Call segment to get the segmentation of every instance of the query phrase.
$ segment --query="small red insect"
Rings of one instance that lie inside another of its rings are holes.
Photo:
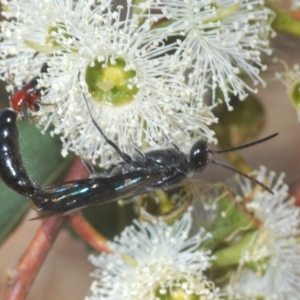
[[[16,91],[10,98],[10,102],[11,106],[16,112],[20,113],[22,119],[25,120],[27,119],[27,109],[29,109],[34,112],[39,110],[40,108],[38,101],[40,100],[41,94],[41,90],[43,89],[37,89],[38,83],[38,79],[40,79],[40,76],[35,76],[26,84],[19,90]],[[48,67],[47,63],[44,63],[41,68],[41,73],[43,73],[47,72]]]

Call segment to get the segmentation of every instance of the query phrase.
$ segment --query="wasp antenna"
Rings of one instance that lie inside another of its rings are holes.
[[[232,171],[239,174],[244,177],[259,185],[267,191],[272,194],[274,194],[272,190],[264,184],[252,177],[230,166],[222,163],[220,162],[215,160],[211,160],[211,164],[212,163],[216,165],[220,166],[224,168]]]
[[[254,141],[250,143],[235,147],[229,149],[221,150],[215,150],[209,149],[208,152],[214,154],[224,153],[238,150],[250,147],[255,145],[266,141],[273,138],[279,134],[277,133],[275,133],[271,135],[259,140]]]
[[[100,133],[107,143],[115,149],[115,150],[126,163],[130,163],[132,162],[132,158],[127,154],[121,151],[119,147],[111,140],[107,137],[102,129],[98,124],[94,118],[91,112],[88,102],[84,93],[83,92],[83,96],[87,106],[88,112],[91,118],[93,124]]]

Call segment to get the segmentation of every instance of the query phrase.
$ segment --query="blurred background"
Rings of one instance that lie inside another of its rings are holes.
[[[267,84],[266,88],[258,86],[259,90],[258,97],[263,106],[265,113],[265,123],[261,132],[255,139],[261,138],[279,131],[279,136],[265,143],[243,150],[242,154],[255,169],[262,165],[277,173],[284,172],[286,176],[286,182],[291,183],[300,177],[300,124],[297,119],[296,111],[289,101],[284,85],[275,79],[275,71],[283,71],[283,65],[275,64],[269,58],[269,68],[262,74]],[[30,300],[71,299],[75,300],[82,299],[89,294],[89,288],[91,281],[89,274],[94,268],[87,260],[89,249],[81,241],[70,236],[64,229],[59,235],[39,274],[27,299]],[[2,298],[5,288],[5,281],[6,271],[14,267],[29,243],[40,224],[39,220],[32,221],[28,220],[36,215],[31,210],[25,217],[22,223],[0,248],[0,298]],[[273,41],[274,57],[279,57],[287,62],[290,67],[295,63],[300,63],[299,50],[300,46],[299,39],[284,35],[278,35]],[[212,183],[230,178],[234,174],[210,164],[200,178]],[[118,218],[123,216],[115,215],[108,215],[103,221],[107,230],[116,223]],[[9,106],[8,96],[2,83],[1,96],[1,107]],[[226,162],[225,158],[220,155],[217,159]],[[0,199],[0,211],[2,201],[9,201],[9,199]],[[109,233],[112,237],[117,231]],[[18,126],[23,126],[21,121]],[[98,218],[104,218],[100,214]]]

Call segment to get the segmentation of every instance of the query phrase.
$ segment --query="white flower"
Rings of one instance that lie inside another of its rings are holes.
[[[62,154],[66,155],[70,149],[95,163],[97,159],[101,167],[107,167],[119,160],[116,151],[106,143],[91,121],[84,95],[88,98],[89,105],[97,122],[107,135],[112,140],[125,152],[133,154],[135,147],[158,147],[175,143],[180,147],[184,145],[186,150],[195,139],[204,138],[212,142],[214,133],[207,127],[216,120],[211,111],[212,107],[207,107],[193,89],[185,84],[183,75],[173,71],[172,61],[166,53],[173,49],[174,45],[165,45],[151,34],[151,23],[157,19],[150,15],[140,27],[139,17],[135,15],[131,16],[131,8],[126,10],[126,18],[123,22],[120,17],[122,7],[113,12],[108,1],[99,6],[96,1],[61,1],[57,0],[41,1],[28,0],[25,5],[21,1],[11,0],[4,3],[7,7],[6,17],[14,19],[1,22],[3,41],[1,45],[2,65],[0,72],[6,78],[9,71],[19,86],[27,74],[37,75],[43,63],[47,62],[48,66],[47,73],[43,74],[39,84],[47,88],[41,100],[41,110],[37,113],[40,118],[39,122],[46,130],[51,123],[55,126],[52,133],[61,135],[63,146]]]
[[[17,0],[5,1],[0,2],[4,9],[1,14],[7,19],[1,22],[1,31],[0,35],[1,39],[0,55],[1,59],[0,69],[1,79],[7,79],[13,77],[15,84],[19,86],[30,77],[37,75],[42,65],[47,60],[47,55],[57,53],[64,48],[59,44],[56,38],[60,31],[59,26],[64,24],[65,21],[72,19],[74,14],[80,13],[83,19],[87,18],[91,10],[91,5],[96,1],[86,1],[58,0],[44,1],[28,0],[25,5],[23,0]],[[95,14],[103,11],[108,4],[95,7]]]
[[[170,293],[174,298],[181,296],[181,299],[190,299],[189,296],[197,295],[192,299],[219,299],[218,289],[214,287],[213,283],[207,280],[203,273],[206,270],[210,267],[212,258],[209,251],[198,250],[200,244],[210,236],[201,229],[196,236],[188,237],[192,221],[190,210],[182,218],[170,226],[160,220],[150,223],[134,221],[135,226],[127,227],[117,239],[110,246],[114,253],[109,255],[103,253],[99,256],[90,256],[91,262],[99,268],[92,275],[98,279],[92,283],[91,288],[93,296],[85,298],[90,300],[103,299],[135,300],[142,299],[153,300],[160,299],[159,297]]]
[[[241,187],[243,191],[244,197],[251,197],[253,200],[246,205],[247,208],[261,224],[260,228],[254,235],[251,241],[244,251],[240,263],[239,269],[236,275],[234,284],[236,284],[237,294],[237,299],[256,299],[261,296],[264,299],[298,299],[300,292],[299,278],[300,276],[300,246],[298,238],[300,231],[300,208],[294,206],[294,198],[289,198],[288,191],[288,186],[282,182],[284,175],[280,175],[274,184],[275,173],[272,171],[268,177],[266,168],[262,168],[256,178],[260,181],[264,181],[273,191],[274,195],[262,190],[253,191],[250,181],[246,180]],[[256,267],[256,272],[247,268],[246,263],[253,263]]]
[[[176,143],[180,148],[183,144],[186,148],[196,139],[205,138],[211,141],[214,133],[207,126],[216,121],[209,108],[200,100],[196,101],[193,89],[185,85],[183,76],[170,71],[171,67],[170,56],[164,54],[173,47],[169,46],[160,43],[157,39],[146,42],[151,36],[150,32],[152,20],[148,19],[139,27],[139,16],[133,15],[131,19],[121,21],[120,16],[121,8],[114,12],[109,10],[99,16],[92,11],[88,19],[81,19],[80,15],[74,14],[73,19],[65,20],[60,37],[64,50],[59,56],[49,57],[47,61],[49,67],[44,79],[45,85],[50,87],[42,100],[46,103],[57,102],[57,106],[51,105],[43,106],[40,122],[47,127],[51,123],[55,126],[54,133],[60,134],[63,142],[63,153],[72,150],[95,163],[100,157],[100,166],[106,167],[120,159],[115,150],[106,143],[91,121],[84,98],[87,97],[94,118],[110,139],[114,141],[124,152],[132,154],[136,146],[161,147],[172,142]],[[69,46],[64,39],[70,40]]]
[[[277,73],[275,74],[278,79],[286,86],[287,92],[291,102],[296,109],[296,110],[299,122],[300,120],[300,68],[298,64],[296,64],[290,69],[284,61],[281,61],[285,68],[285,72]]]
[[[210,77],[213,90],[219,85],[230,109],[229,102],[228,89],[243,100],[247,95],[247,91],[257,91],[249,86],[239,75],[246,74],[252,79],[253,83],[263,82],[259,74],[260,70],[265,68],[261,61],[261,52],[271,54],[268,41],[271,30],[270,24],[271,20],[271,11],[263,5],[262,0],[189,0],[185,1],[179,0],[161,0],[147,3],[141,2],[142,7],[160,9],[166,18],[173,21],[169,26],[160,28],[155,32],[160,35],[181,35],[183,39],[176,50],[175,57],[184,68],[190,68],[189,79],[194,85],[198,85],[202,90],[201,82],[205,82],[206,77]]]

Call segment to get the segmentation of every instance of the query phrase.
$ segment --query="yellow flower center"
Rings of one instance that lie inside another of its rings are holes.
[[[136,76],[136,72],[132,70],[125,71],[126,62],[122,59],[117,59],[115,64],[110,63],[106,65],[102,62],[94,61],[94,65],[87,67],[85,79],[88,86],[88,89],[94,99],[99,102],[117,106],[121,105],[125,105],[131,102],[135,99],[135,96],[138,92],[138,88],[132,84],[130,79],[134,78]]]

